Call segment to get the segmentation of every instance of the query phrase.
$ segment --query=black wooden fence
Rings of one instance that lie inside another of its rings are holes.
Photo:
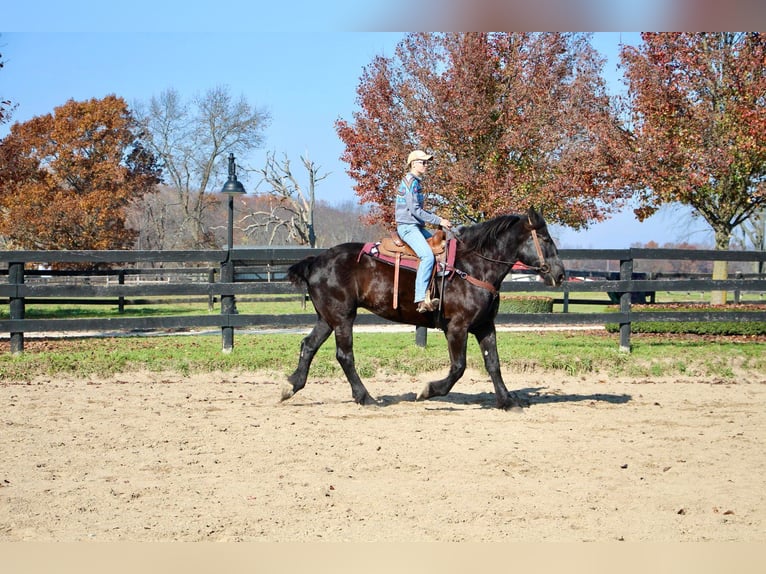
[[[234,298],[250,295],[300,293],[283,278],[288,265],[310,254],[319,253],[321,249],[274,247],[213,251],[0,251],[0,303],[8,306],[8,319],[0,318],[0,332],[10,334],[10,352],[23,352],[25,333],[45,334],[93,331],[106,334],[121,332],[213,328],[221,330],[223,352],[232,351],[234,329],[270,327],[306,327],[314,324],[313,312],[293,315],[239,314]],[[636,260],[681,260],[766,262],[766,252],[723,252],[708,250],[624,249],[620,250],[560,250],[562,260],[619,261],[619,279],[607,273],[567,271],[570,278],[563,286],[552,288],[535,281],[506,280],[502,292],[540,292],[559,293],[564,312],[533,314],[498,314],[497,324],[568,325],[602,325],[609,323],[620,325],[619,345],[622,350],[630,350],[631,323],[646,321],[766,321],[766,311],[722,311],[711,308],[705,312],[631,312],[631,305],[638,294],[643,298],[659,291],[703,291],[766,292],[766,276],[747,274],[724,280],[705,278],[646,278],[633,272]],[[220,300],[220,313],[190,316],[168,316],[46,319],[25,317],[26,306],[41,304],[117,304],[122,311],[126,305],[179,297],[207,301],[211,311]],[[619,311],[606,313],[569,313],[569,304],[579,301],[571,296],[577,292],[605,293],[604,303],[619,300]],[[64,263],[88,267],[87,271],[52,271],[49,266]],[[359,314],[357,324],[378,324],[386,321],[369,314]],[[418,344],[425,344],[425,329],[418,329]],[[586,280],[576,280],[577,274],[588,276]]]

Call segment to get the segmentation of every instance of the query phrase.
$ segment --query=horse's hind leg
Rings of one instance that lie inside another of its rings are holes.
[[[356,370],[353,349],[353,319],[340,325],[335,328],[336,349],[336,358],[341,366],[352,388],[352,396],[355,402],[362,405],[374,404],[375,400],[370,396],[366,388],[362,382]]]
[[[317,351],[327,339],[333,330],[326,321],[319,316],[317,322],[310,333],[302,341],[299,362],[297,368],[288,378],[288,384],[283,388],[281,400],[283,401],[290,398],[305,386],[310,365]]]

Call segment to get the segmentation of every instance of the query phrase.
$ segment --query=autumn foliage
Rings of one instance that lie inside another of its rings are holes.
[[[403,173],[408,152],[416,148],[426,149],[436,157],[426,183],[430,208],[451,219],[467,223],[504,213],[524,211],[528,206],[543,207],[547,218],[577,228],[599,220],[622,206],[625,195],[614,183],[613,174],[623,155],[626,138],[617,121],[600,72],[603,61],[590,45],[588,35],[552,33],[418,33],[409,35],[398,45],[395,58],[376,57],[365,69],[357,89],[359,108],[351,121],[339,119],[335,127],[346,148],[342,158],[349,165],[348,174],[356,181],[355,191],[363,203],[371,203],[373,220],[392,222],[392,196]]]
[[[10,134],[0,141],[0,235],[5,236],[11,247],[21,249],[122,249],[132,247],[135,233],[125,227],[125,207],[151,189],[158,181],[159,172],[152,156],[142,145],[132,117],[124,100],[114,95],[82,102],[69,101],[50,114],[12,125]]]
[[[652,214],[663,203],[678,202],[691,206],[714,229],[717,249],[727,249],[732,230],[766,206],[766,70],[766,33],[643,33],[641,47],[624,47],[621,55],[629,90],[629,107],[632,119],[633,149],[629,160],[623,164],[626,179],[637,191],[643,207],[637,212],[642,218]]]

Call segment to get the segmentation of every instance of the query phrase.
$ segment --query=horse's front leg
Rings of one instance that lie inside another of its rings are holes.
[[[352,388],[352,396],[355,402],[361,405],[375,404],[375,399],[369,395],[356,370],[353,349],[353,319],[340,325],[335,327],[336,351],[336,358],[343,370]]]
[[[501,372],[499,358],[497,350],[496,333],[494,323],[490,323],[473,332],[480,346],[485,366],[491,378],[495,390],[497,407],[503,409],[519,409],[524,406],[528,406],[527,402],[521,400],[516,393],[509,393],[503,380]]]
[[[418,395],[416,400],[423,400],[437,396],[444,396],[448,394],[456,382],[461,378],[465,371],[466,363],[467,330],[450,326],[446,333],[450,358],[450,368],[447,376],[443,379],[427,383],[426,385]]]
[[[288,378],[288,384],[283,387],[281,399],[283,401],[290,398],[305,386],[310,365],[317,351],[327,339],[333,330],[326,321],[319,316],[317,322],[310,333],[302,340],[299,360],[297,368]]]

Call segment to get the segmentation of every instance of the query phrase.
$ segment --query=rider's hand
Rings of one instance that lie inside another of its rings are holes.
[[[447,219],[442,218],[440,222],[440,226],[446,228],[446,229],[450,229],[452,225],[450,221]]]

